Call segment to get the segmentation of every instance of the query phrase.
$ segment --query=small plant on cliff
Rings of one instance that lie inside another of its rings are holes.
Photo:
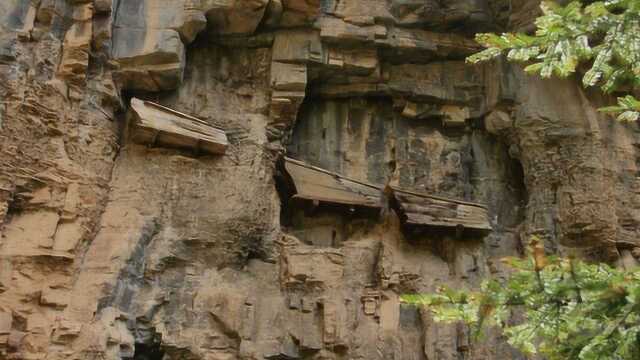
[[[506,33],[501,35],[484,33],[476,35],[476,40],[487,49],[468,57],[467,62],[474,63],[485,61],[506,53],[508,60],[527,63],[525,71],[538,74],[545,79],[552,76],[566,77],[574,73],[577,69],[584,70],[582,81],[585,87],[598,86],[606,93],[620,94],[617,105],[600,109],[601,111],[618,113],[618,120],[635,121],[640,117],[640,101],[634,95],[640,87],[640,0],[608,0],[606,1],[573,1],[563,7],[552,1],[543,1],[541,6],[543,14],[535,20],[536,30],[533,35]]]
[[[541,242],[535,237],[529,245],[526,258],[508,258],[503,261],[514,270],[505,280],[490,279],[483,282],[480,291],[456,290],[444,287],[434,294],[428,295],[415,294],[402,296],[401,300],[405,303],[426,307],[433,315],[436,321],[447,322],[464,321],[476,337],[482,336],[482,329],[489,327],[500,327],[510,344],[528,355],[540,354],[551,360],[640,359],[640,269],[628,271],[613,268],[605,264],[590,264],[573,259],[545,255]],[[513,323],[513,313],[519,314],[520,321]]]

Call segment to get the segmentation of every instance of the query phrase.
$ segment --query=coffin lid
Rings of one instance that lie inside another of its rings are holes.
[[[132,123],[131,136],[134,142],[149,144],[158,144],[173,147],[190,148],[216,154],[224,154],[228,145],[228,141],[224,130],[211,125],[202,120],[190,115],[185,114],[155,103],[138,99],[132,97],[131,104],[131,111],[134,115]]]

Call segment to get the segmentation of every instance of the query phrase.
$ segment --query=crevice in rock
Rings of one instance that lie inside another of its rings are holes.
[[[228,323],[217,314],[210,310],[209,314],[212,326],[234,342],[233,348],[238,348],[240,341],[241,341],[240,336],[236,330]]]
[[[526,212],[527,206],[529,199],[528,191],[526,185],[524,167],[519,159],[511,158],[508,164],[509,174],[507,185],[514,198],[519,204],[517,211],[513,216],[514,223],[510,224],[503,224],[513,227],[518,227],[525,222]],[[521,245],[520,251],[521,253],[528,240],[529,239],[520,239]],[[515,235],[519,237],[519,233]]]
[[[23,210],[16,198],[14,194],[10,194],[9,200],[7,198],[6,212],[3,217],[0,217],[0,226],[8,223],[16,216],[20,214]]]
[[[133,360],[163,360],[165,352],[161,347],[159,340],[158,342],[144,343],[135,343],[135,350]]]
[[[274,173],[275,181],[274,181],[276,189],[280,202],[280,225],[286,227],[291,226],[291,223],[293,212],[291,205],[290,200],[295,193],[295,186],[289,174],[284,169],[284,159],[280,158],[276,165]]]
[[[269,250],[264,246],[264,231],[260,230],[248,235],[244,240],[245,240],[239,251],[237,262],[231,266],[237,269],[241,269],[248,265],[251,260],[259,260],[265,262],[273,262],[269,254]]]
[[[141,235],[133,251],[124,268],[121,270],[115,285],[108,295],[105,296],[98,301],[97,313],[98,315],[105,307],[114,306],[125,312],[129,310],[134,301],[135,294],[144,282],[145,254],[146,249],[152,240],[160,232],[160,225],[156,219],[146,223],[141,232]]]
[[[508,182],[507,184],[514,197],[520,204],[517,212],[514,216],[516,223],[511,225],[521,224],[525,219],[525,213],[528,202],[528,191],[526,185],[524,168],[520,160],[511,158],[508,164],[509,173]]]

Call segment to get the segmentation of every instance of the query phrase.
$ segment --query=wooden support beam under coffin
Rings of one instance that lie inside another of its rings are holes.
[[[395,210],[401,218],[404,227],[415,229],[428,228],[449,229],[455,232],[465,229],[475,230],[484,233],[491,231],[487,209],[484,205],[420,193],[406,190],[399,187],[391,187],[391,194],[388,200],[381,199],[383,186],[370,184],[345,177],[318,167],[312,166],[300,161],[285,157],[281,162],[280,171],[286,173],[289,190],[290,198],[354,207],[381,208],[384,201],[390,201],[389,206]]]
[[[228,144],[227,136],[224,131],[197,118],[171,109],[155,103],[138,99],[132,97],[131,102],[129,121],[129,135],[132,141],[138,143],[171,147],[193,149],[196,153],[203,152],[214,154],[225,154]]]

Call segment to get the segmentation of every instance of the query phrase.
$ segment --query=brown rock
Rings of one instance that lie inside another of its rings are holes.
[[[53,249],[58,251],[67,252],[73,252],[76,250],[77,246],[84,236],[85,235],[85,231],[79,221],[74,221],[72,222],[63,222],[59,224],[56,231],[53,245]]]
[[[277,62],[288,63],[307,63],[311,62],[322,63],[324,58],[324,53],[319,34],[317,31],[286,30],[278,32],[275,37],[272,50],[272,60]]]
[[[111,56],[119,63],[120,67],[114,76],[121,87],[133,89],[155,91],[173,89],[181,83],[184,69],[184,46],[178,33],[173,30],[160,30],[150,33],[136,29],[116,28],[113,35],[114,43]]]
[[[68,298],[69,294],[68,290],[64,289],[54,289],[47,287],[42,292],[40,298],[40,304],[44,306],[49,306],[59,308],[63,308],[67,306],[69,301]]]
[[[277,62],[273,62],[271,65],[271,85],[274,90],[285,91],[296,91],[304,93],[307,83],[307,69],[306,65],[288,64]]]
[[[505,112],[500,110],[495,110],[488,114],[485,118],[485,129],[490,133],[496,135],[503,131],[508,129],[513,126],[513,122],[509,115]]]
[[[283,27],[292,27],[304,25],[310,25],[320,14],[320,1],[316,0],[282,0],[283,8],[283,12],[280,20],[279,25]]]
[[[210,27],[214,35],[249,35],[255,32],[263,17],[267,8],[268,0],[235,0],[226,2],[217,0],[202,0],[202,8],[205,14]]]
[[[112,10],[113,0],[94,0],[94,9],[95,13],[99,14],[110,13]]]
[[[283,260],[285,264],[283,282],[289,286],[293,286],[299,283],[314,287],[318,286],[323,287],[330,287],[339,282],[343,275],[343,256],[339,251],[321,250],[301,247],[292,249],[285,254]]]
[[[59,219],[59,215],[51,211],[39,211],[26,213],[14,218],[6,224],[4,232],[4,251],[8,254],[19,256],[34,256],[48,253],[46,249],[51,249],[53,246],[53,240]]]
[[[444,126],[449,127],[456,127],[465,126],[466,120],[470,118],[470,112],[468,108],[451,105],[445,105],[440,110],[443,116],[443,122]]]
[[[90,4],[85,4],[74,8],[73,18],[74,22],[70,29],[66,33],[63,44],[63,52],[61,61],[59,67],[59,75],[72,81],[83,81],[86,76],[89,60],[89,53],[93,34],[92,27],[93,6]]]
[[[11,313],[7,312],[0,312],[0,339],[4,339],[5,341],[0,343],[2,343],[6,344],[7,339],[6,336],[10,334],[12,327],[12,317]]]

